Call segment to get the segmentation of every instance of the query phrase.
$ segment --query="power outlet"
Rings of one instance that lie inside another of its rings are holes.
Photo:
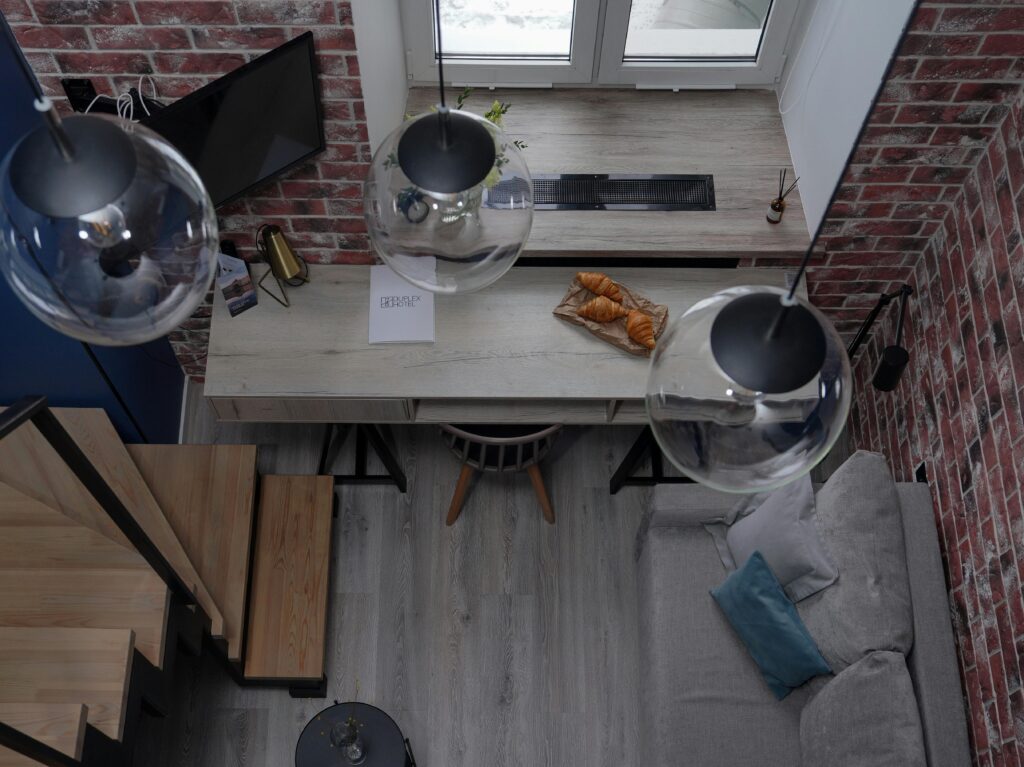
[[[104,97],[96,100],[97,92],[90,79],[80,78],[63,78],[61,82],[72,109],[76,112],[83,112],[92,104],[91,112],[116,114],[116,106],[114,98]]]

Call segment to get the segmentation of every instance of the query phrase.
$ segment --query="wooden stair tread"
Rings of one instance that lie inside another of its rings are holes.
[[[42,627],[47,626],[108,628],[128,628],[135,631],[136,645],[146,658],[159,668],[163,663],[171,592],[139,554],[111,541],[101,534],[73,522],[62,514],[0,482],[0,626]]]
[[[158,576],[150,570],[143,572],[133,572],[124,570],[14,569],[0,567],[0,627],[39,627],[129,629],[135,633],[135,647],[157,668],[163,668],[167,625],[170,607],[170,591]]]
[[[20,701],[0,703],[0,721],[74,759],[81,759],[87,719],[87,707],[79,703],[32,703]],[[0,767],[18,767],[37,763],[15,752],[0,748]]]
[[[114,542],[97,532],[74,522],[63,514],[25,495],[7,484],[0,482],[0,568],[61,568],[83,569],[93,567],[104,569],[125,569],[151,572],[147,563],[138,553]]]
[[[194,590],[198,602],[211,620],[211,632],[217,636],[223,635],[223,616],[120,439],[105,412],[100,409],[54,408],[53,412],[62,425],[188,587]],[[27,423],[0,441],[0,480],[43,503],[120,543],[130,545],[113,522],[32,424]]]
[[[319,680],[324,673],[325,639],[333,501],[333,478],[328,476],[281,476],[262,477],[254,556],[244,674],[249,679]]]
[[[81,703],[88,707],[87,722],[110,737],[120,741],[123,730],[133,651],[133,636],[131,630],[86,628],[20,628],[0,627],[0,705],[23,702],[40,703]]]
[[[0,528],[27,526],[61,528],[80,528],[85,527],[53,507],[35,499],[0,480]]]
[[[181,579],[194,591],[197,601],[211,620],[211,633],[219,637],[223,632],[223,616],[185,551],[105,412],[100,409],[54,409],[55,413],[65,428],[129,510]]]
[[[227,643],[229,660],[240,661],[242,657],[246,599],[252,538],[257,470],[257,448],[253,445],[127,445],[128,451],[224,617],[223,636]]]
[[[133,551],[133,548],[110,517],[101,509],[95,500],[32,423],[26,423],[0,441],[0,480],[21,493],[62,513],[73,521],[98,532],[115,542]]]
[[[0,745],[0,767],[41,767],[42,763],[24,756]]]

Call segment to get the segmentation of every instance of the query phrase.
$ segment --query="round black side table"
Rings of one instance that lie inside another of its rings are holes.
[[[359,731],[365,747],[365,757],[358,767],[416,767],[408,741],[392,718],[382,710],[374,706],[358,702],[335,703],[319,712],[305,727],[298,740],[295,759],[296,767],[348,767],[349,763],[337,747],[333,746],[330,737],[332,728],[338,724],[344,724],[350,716],[361,725]]]

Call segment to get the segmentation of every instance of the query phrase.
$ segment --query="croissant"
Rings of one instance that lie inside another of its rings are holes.
[[[598,322],[609,322],[628,315],[629,311],[620,304],[604,296],[599,296],[579,306],[576,311],[579,316]]]
[[[627,331],[630,338],[652,350],[655,346],[655,339],[652,320],[647,314],[636,310],[629,310],[626,322]]]
[[[622,296],[620,289],[612,280],[603,273],[595,272],[578,272],[576,276],[578,281],[585,287],[592,292],[600,296],[606,296],[616,302],[621,302]]]

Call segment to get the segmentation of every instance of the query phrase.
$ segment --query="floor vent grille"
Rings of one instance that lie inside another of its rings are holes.
[[[627,174],[539,174],[534,176],[534,207],[538,210],[610,210],[711,211],[716,210],[713,175]],[[500,182],[487,191],[487,204],[496,207],[506,207],[520,189],[522,181],[512,180]]]

